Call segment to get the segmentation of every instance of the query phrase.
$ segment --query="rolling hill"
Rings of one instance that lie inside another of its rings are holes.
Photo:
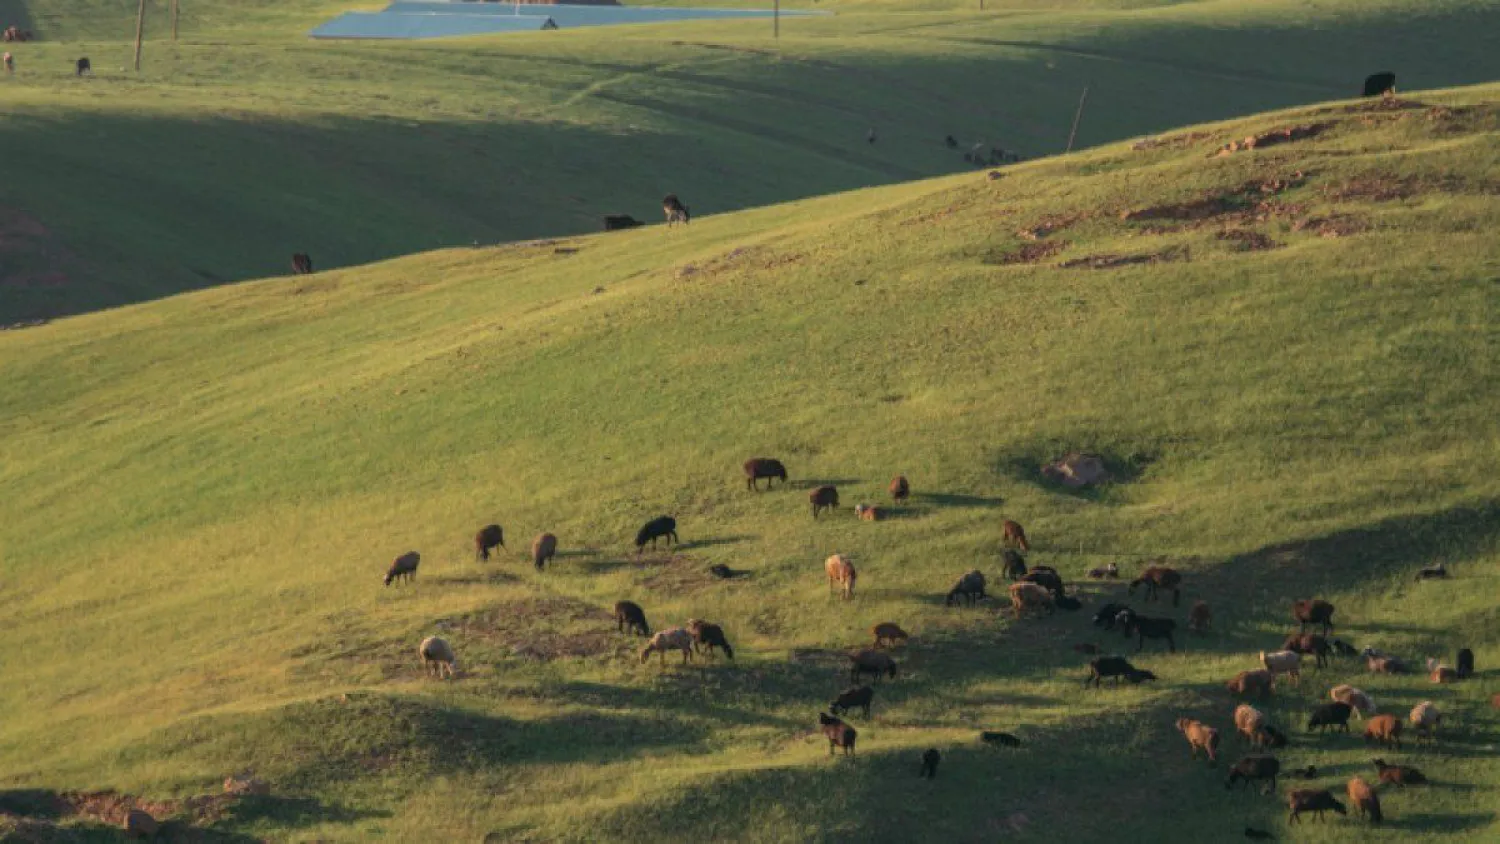
[[[1355,682],[1396,715],[1429,698],[1449,716],[1438,743],[1383,755],[1422,767],[1437,785],[1386,793],[1384,826],[1340,818],[1315,828],[1320,841],[1488,840],[1500,832],[1495,591],[1500,512],[1496,459],[1499,88],[1490,85],[1248,116],[1007,168],[830,195],[631,232],[442,250],[349,270],[225,286],[0,335],[0,772],[0,815],[10,836],[96,836],[132,794],[203,840],[1228,840],[1248,824],[1286,833],[1280,799],[1223,790],[1224,767],[1191,760],[1173,720],[1187,714],[1220,727],[1228,760],[1241,755],[1223,682],[1282,641],[1293,598],[1323,597],[1337,604],[1336,636],[1415,659],[1474,648],[1479,678],[1437,687],[1420,675],[1373,676],[1346,659],[1283,686],[1263,709],[1292,736],[1285,767],[1313,765],[1336,791],[1373,756],[1356,735],[1309,735],[1303,718],[1333,683]],[[1135,644],[1089,626],[1092,610],[1126,591],[1084,573],[1112,561],[1128,574],[1155,560],[1185,573],[1183,605],[1130,603],[1180,622],[1194,600],[1213,606],[1213,631],[1131,657],[1159,682],[1085,692],[1079,642],[1132,654]],[[995,600],[974,609],[944,607],[942,595],[961,573],[978,567],[1000,593],[999,520],[1020,520],[1034,541],[1028,563],[1055,566],[1088,604],[1083,612],[1016,621]],[[884,620],[912,631],[849,760],[828,758],[815,716],[846,682],[842,653]],[[642,665],[608,611],[622,597],[640,602],[655,628],[703,617],[723,623],[737,650],[733,663]],[[1039,466],[1075,449],[1103,455],[1115,480],[1082,492],[1044,482]],[[451,683],[423,679],[414,649],[432,633],[454,642],[465,676]],[[874,524],[850,516],[900,471],[912,480],[914,499]],[[769,493],[745,491],[738,465],[753,454],[783,458],[792,482]],[[636,558],[629,540],[643,520],[675,515],[683,544]],[[849,553],[861,573],[854,601],[829,598],[821,560]],[[509,547],[497,562],[476,563],[468,537],[491,520],[505,525]],[[268,797],[217,799],[221,779],[248,768],[272,786]],[[564,553],[542,573],[523,559],[530,536],[556,532]],[[381,586],[387,562],[415,548],[423,563],[413,586]],[[835,482],[845,507],[815,522],[806,489]],[[945,754],[937,780],[917,780],[917,758],[929,746]],[[980,729],[1015,732],[1023,747],[993,750],[976,741]],[[1418,583],[1416,569],[1439,561],[1451,578]],[[722,562],[745,575],[719,582],[705,570]]]

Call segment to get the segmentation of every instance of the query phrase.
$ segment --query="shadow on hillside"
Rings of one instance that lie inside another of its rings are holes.
[[[732,545],[755,540],[759,537],[748,535],[734,535],[730,536],[688,540],[673,547],[678,551],[686,551]]]
[[[854,478],[831,478],[827,479],[814,479],[791,481],[787,484],[790,488],[800,490],[811,490],[823,486],[833,486],[838,487],[851,486],[864,482],[860,479]]]
[[[20,835],[16,841],[72,841],[80,833],[92,841],[132,841],[115,820],[129,808],[138,805],[133,798],[109,793],[88,797],[78,804],[79,794],[46,789],[0,790],[0,813],[41,823],[40,827],[29,830],[36,838]],[[368,817],[389,817],[389,812],[356,811],[325,805],[311,799],[264,796],[233,799],[210,827],[196,826],[179,817],[164,816],[161,809],[148,807],[162,824],[154,840],[169,842],[202,842],[206,844],[252,844],[262,839],[227,829],[241,823],[268,820],[290,827],[301,827],[321,823],[345,823]],[[66,832],[53,825],[67,822]]]
[[[334,804],[325,804],[313,798],[269,795],[244,797],[232,804],[224,819],[214,825],[232,827],[240,824],[271,823],[281,827],[297,828],[329,823],[350,823],[369,818],[386,818],[391,816],[391,812],[384,810],[355,809]]]
[[[1004,499],[998,496],[990,497],[956,493],[913,493],[912,498],[919,501],[927,502],[939,507],[972,508],[981,508],[998,507],[1003,505]]]

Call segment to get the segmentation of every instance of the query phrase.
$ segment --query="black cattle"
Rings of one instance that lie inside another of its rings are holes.
[[[1363,96],[1379,96],[1394,92],[1395,84],[1395,74],[1391,72],[1381,72],[1369,76],[1364,80]]]

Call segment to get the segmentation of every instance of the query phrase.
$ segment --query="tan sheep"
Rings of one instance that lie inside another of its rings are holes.
[[[679,627],[662,630],[653,635],[646,646],[640,651],[640,662],[645,663],[648,659],[650,654],[654,652],[660,654],[661,664],[665,666],[665,653],[670,650],[677,650],[681,652],[683,665],[692,659],[694,641],[691,633],[686,629]]]
[[[1373,741],[1387,746],[1393,745],[1400,750],[1401,744],[1402,722],[1392,715],[1388,714],[1382,714],[1371,717],[1366,723],[1364,738],[1367,744]]]
[[[1372,697],[1361,690],[1348,684],[1340,684],[1331,689],[1329,695],[1332,700],[1348,704],[1353,708],[1354,712],[1362,718],[1376,713],[1376,705]]]
[[[1231,693],[1243,695],[1252,695],[1263,698],[1268,697],[1274,690],[1275,675],[1266,670],[1255,670],[1251,671],[1242,671],[1226,683],[1226,687]]]
[[[1414,707],[1409,714],[1409,722],[1419,737],[1435,740],[1437,731],[1441,721],[1442,715],[1431,701],[1423,701]]]
[[[1260,660],[1263,667],[1275,675],[1287,675],[1295,685],[1300,685],[1300,673],[1301,655],[1292,651],[1279,651],[1270,653],[1260,652]]]
[[[423,640],[419,646],[419,655],[422,661],[424,673],[434,673],[440,680],[445,674],[450,678],[454,677],[457,666],[457,661],[453,650],[448,642],[443,638],[432,636]]]
[[[857,577],[857,573],[851,562],[841,554],[834,554],[825,560],[825,571],[831,592],[837,585],[841,590],[841,595],[844,600],[852,599]]]
[[[1216,754],[1219,742],[1219,735],[1217,730],[1197,720],[1183,717],[1176,720],[1176,726],[1190,744],[1192,758],[1196,759],[1197,752],[1201,749],[1205,751],[1211,764],[1216,761]]]
[[[1049,614],[1053,611],[1054,603],[1053,594],[1043,587],[1033,583],[1023,582],[1009,585],[1009,592],[1015,617],[1020,618],[1023,612],[1039,611]]]

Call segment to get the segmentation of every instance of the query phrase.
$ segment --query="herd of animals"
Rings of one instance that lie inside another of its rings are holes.
[[[1335,605],[1323,599],[1294,601],[1290,611],[1298,627],[1275,651],[1259,653],[1260,668],[1241,671],[1224,685],[1234,695],[1262,700],[1272,696],[1279,682],[1300,685],[1305,667],[1324,668],[1333,659],[1361,658],[1372,674],[1401,674],[1416,669],[1410,662],[1372,648],[1359,649],[1332,635]],[[857,710],[869,719],[878,680],[898,678],[898,664],[889,651],[910,639],[898,622],[874,624],[872,645],[848,653],[850,686],[818,714],[819,729],[829,743],[829,753],[855,754],[858,730],[842,718]],[[1307,732],[1348,731],[1350,717],[1363,719],[1365,743],[1400,750],[1405,733],[1434,742],[1443,716],[1433,701],[1422,701],[1404,717],[1379,711],[1372,696],[1350,684],[1339,684],[1329,691],[1330,702],[1316,706],[1308,717]],[[1023,555],[1032,547],[1023,527],[1011,519],[1001,524],[1003,570],[1014,617],[1083,609],[1055,568],[1041,565],[1027,566]],[[711,659],[720,650],[731,661],[735,653],[722,626],[699,619],[653,633],[642,606],[628,599],[613,605],[617,630],[648,638],[638,655],[643,664],[655,653],[663,666],[668,652],[680,653],[684,665],[700,653]],[[1289,737],[1248,701],[1232,711],[1234,728],[1251,752],[1231,766],[1225,788],[1259,781],[1269,794],[1285,772],[1272,751],[1287,746]],[[1148,640],[1162,642],[1169,652],[1176,652],[1176,619],[1145,615],[1122,603],[1106,603],[1093,614],[1092,625],[1136,640],[1136,654],[1144,650]],[[1357,775],[1345,784],[1350,805],[1375,824],[1385,819],[1376,786],[1409,786],[1428,782],[1421,770],[1376,759],[1377,785]],[[1079,643],[1072,649],[1091,658],[1085,687],[1101,688],[1103,680],[1136,684],[1159,679],[1123,656],[1102,654],[1097,644]],[[1170,599],[1173,608],[1180,606],[1184,576],[1169,566],[1147,565],[1125,591],[1149,603]],[[1347,813],[1347,808],[1327,788],[1298,788],[1288,793],[1289,823],[1298,823],[1302,814]],[[1201,750],[1215,764],[1220,748],[1220,730],[1198,719],[1183,717],[1175,723],[1196,759]],[[418,650],[424,671],[439,677],[454,677],[458,659],[450,643],[434,635],[421,641]],[[777,480],[787,485],[787,468],[776,458],[753,458],[742,464],[747,490],[770,490]],[[854,598],[858,574],[849,557],[835,553],[824,562],[828,587],[846,601]],[[945,606],[972,605],[988,598],[986,575],[977,569],[962,574],[946,594]],[[1474,677],[1474,652],[1464,647],[1452,666],[1430,658],[1424,668],[1433,683],[1448,684]],[[669,548],[678,540],[676,519],[664,515],[646,522],[633,539],[637,556],[663,539]],[[503,527],[491,523],[474,536],[475,560],[488,560],[493,550],[504,547]],[[814,520],[840,505],[836,486],[823,484],[810,490],[807,498]],[[395,558],[384,576],[385,585],[414,578],[421,558],[415,550]],[[1199,635],[1209,633],[1213,618],[1209,603],[1198,599],[1187,612],[1186,629]],[[557,553],[557,536],[543,532],[532,542],[531,557],[539,572]],[[942,754],[934,747],[921,755],[920,776],[935,779]],[[1022,741],[1011,733],[984,731],[979,740],[992,746],[1015,747]],[[911,498],[911,484],[899,475],[889,485],[891,500],[898,505]],[[1118,580],[1120,568],[1112,563],[1087,572],[1091,580]],[[861,503],[854,509],[862,520],[879,520],[886,511]],[[1420,569],[1419,580],[1445,579],[1447,570],[1440,564]],[[1304,780],[1318,777],[1315,765],[1289,773]],[[1269,838],[1269,833],[1247,827],[1248,838]],[[712,569],[721,578],[733,575],[721,565]],[[1500,694],[1491,703],[1500,708]]]

